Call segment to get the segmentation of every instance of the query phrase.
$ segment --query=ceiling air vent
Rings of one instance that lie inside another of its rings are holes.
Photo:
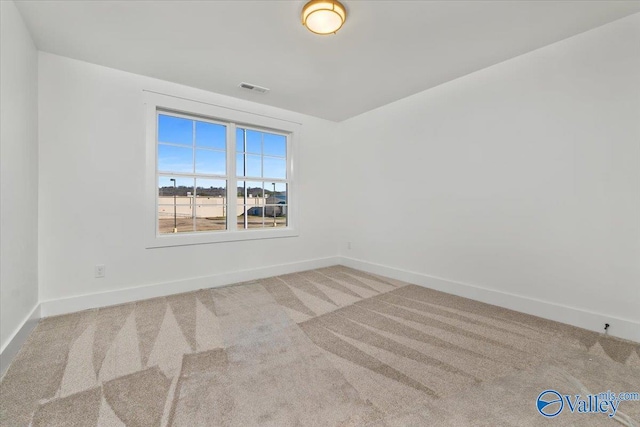
[[[239,86],[244,89],[245,89],[260,93],[266,93],[270,91],[270,89],[252,84],[244,82],[241,82]]]

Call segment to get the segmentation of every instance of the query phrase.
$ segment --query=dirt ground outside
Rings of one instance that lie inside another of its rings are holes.
[[[226,218],[222,217],[202,218],[178,217],[176,221],[177,233],[212,231],[221,231],[226,230]],[[274,228],[274,218],[270,217],[254,216],[247,216],[248,229],[267,228]],[[173,233],[174,225],[174,218],[159,218],[159,230],[160,234],[169,234]],[[286,227],[286,217],[275,217],[275,227],[279,228]],[[238,230],[244,229],[244,215],[237,216],[237,226]]]

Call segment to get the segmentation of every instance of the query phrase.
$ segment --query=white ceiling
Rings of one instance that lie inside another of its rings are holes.
[[[343,1],[349,14],[346,24],[337,35],[320,36],[310,33],[300,24],[300,13],[305,1],[22,1],[17,3],[40,50],[250,100],[337,121],[345,119],[491,65],[639,11],[640,1]],[[268,87],[272,91],[262,96],[236,87],[241,81]]]

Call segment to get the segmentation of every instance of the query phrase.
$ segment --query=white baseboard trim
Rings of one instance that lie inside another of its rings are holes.
[[[259,268],[193,278],[138,287],[128,288],[105,292],[89,294],[45,301],[41,301],[41,317],[46,317],[70,313],[94,308],[103,307],[174,294],[208,288],[212,288],[274,276],[335,265],[339,263],[339,257],[327,257]]]
[[[31,332],[35,327],[41,317],[40,304],[36,304],[35,306],[29,314],[23,321],[20,327],[19,326],[10,338],[9,338],[0,351],[0,377],[2,377],[6,371],[14,357],[19,351]]]
[[[473,285],[430,276],[425,274],[409,271],[357,259],[341,256],[340,264],[349,267],[399,280],[494,305],[551,320],[597,332],[603,332],[603,324],[610,323],[609,334],[617,337],[640,342],[640,322],[608,315],[528,297],[485,288]]]
[[[208,288],[212,288],[274,276],[336,265],[341,265],[407,282],[521,312],[602,333],[602,324],[610,323],[609,334],[640,343],[640,322],[630,320],[554,303],[459,282],[343,256],[335,256],[246,270],[130,288],[45,301],[37,305],[0,351],[0,377],[4,373],[15,356],[40,318],[130,302]]]

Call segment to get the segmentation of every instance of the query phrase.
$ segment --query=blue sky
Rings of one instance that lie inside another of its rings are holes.
[[[226,175],[226,126],[222,125],[160,114],[158,120],[158,167],[161,172],[173,172]],[[286,138],[280,135],[245,129],[238,127],[236,133],[236,170],[239,175],[263,177],[264,181],[238,181],[238,186],[246,186],[252,188],[263,187],[268,191],[273,191],[273,185],[269,179],[286,179]],[[208,188],[226,188],[226,180],[197,178],[194,186]],[[193,178],[176,178],[176,185],[193,189],[194,183]],[[160,176],[159,187],[173,186],[169,176]],[[286,184],[277,182],[275,191],[286,192]],[[195,149],[195,172],[193,159]],[[246,152],[244,146],[246,137]]]
[[[213,174],[226,175],[226,160],[224,151],[226,146],[226,127],[222,125],[192,120],[160,114],[158,121],[158,167],[160,171],[173,172]],[[286,179],[286,137],[279,135],[243,129],[239,127],[236,132],[236,166],[238,174],[250,176],[279,179]],[[193,162],[194,148],[194,130],[195,132],[195,172]],[[162,142],[181,145],[164,145]],[[246,151],[243,149],[246,135]],[[246,172],[244,169],[246,157]]]

